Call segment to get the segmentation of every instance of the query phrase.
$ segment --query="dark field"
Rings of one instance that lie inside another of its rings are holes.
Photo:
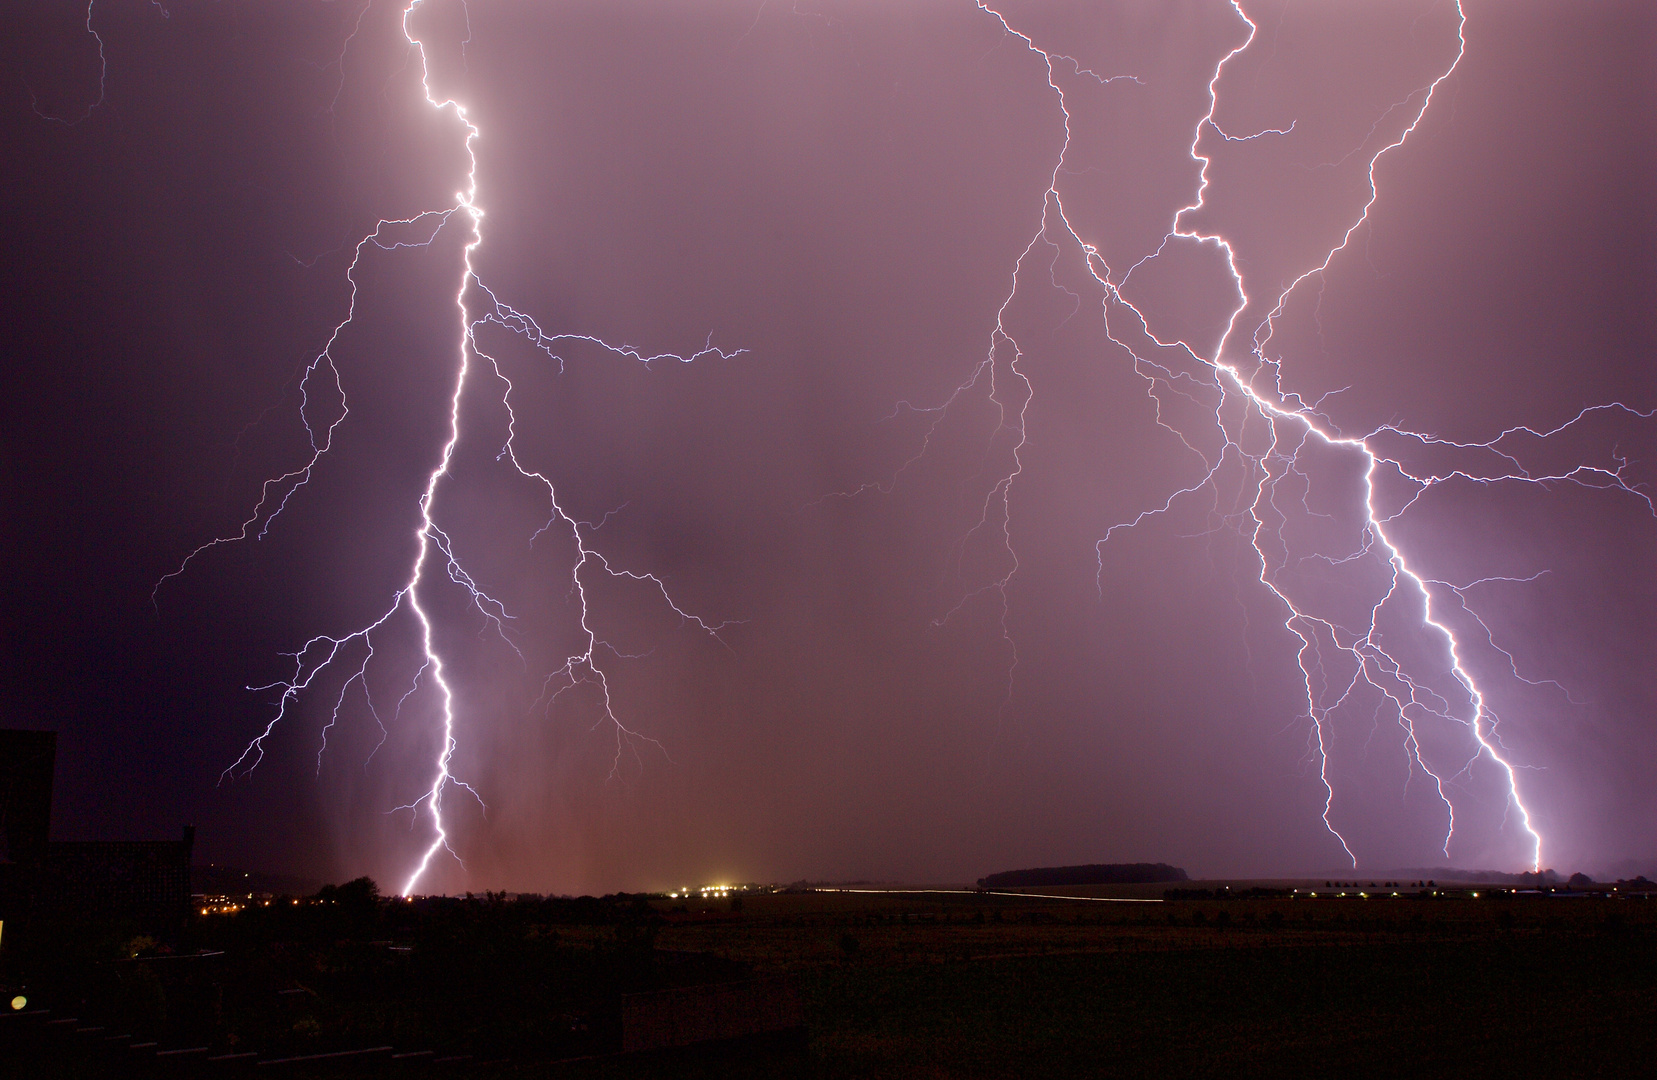
[[[132,926],[80,921],[5,928],[0,979],[50,1012],[0,1018],[0,1058],[6,1075],[619,1077],[1007,1077],[1167,1075],[1352,1076],[1644,1073],[1657,1054],[1657,901],[1490,894],[1430,898],[1190,898],[1150,904],[963,894],[830,893],[748,894],[739,901],[459,899],[348,905],[284,905],[195,919],[168,944],[139,940]],[[782,973],[794,980],[808,1025],[803,1034],[638,1055],[617,1055],[621,994]],[[280,1057],[378,1048],[372,1054],[283,1064]]]

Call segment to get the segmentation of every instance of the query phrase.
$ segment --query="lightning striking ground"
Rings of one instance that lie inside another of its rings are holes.
[[[1115,272],[1106,252],[1073,225],[1059,189],[1075,124],[1061,76],[1145,84],[1132,76],[1102,77],[1065,54],[1043,47],[984,0],[975,6],[1042,61],[1064,128],[1034,234],[1014,265],[1011,288],[996,313],[989,355],[947,399],[932,409],[919,449],[889,478],[835,494],[848,497],[892,489],[898,477],[925,454],[950,409],[989,375],[988,398],[1000,408],[1000,430],[1012,431],[1011,466],[991,488],[971,535],[998,522],[1009,569],[964,597],[940,622],[985,591],[999,597],[998,628],[1010,654],[1006,687],[1009,701],[1018,653],[1007,623],[1007,592],[1019,567],[1010,524],[1012,490],[1022,471],[1032,386],[1018,364],[1024,353],[1004,324],[1007,310],[1025,286],[1026,262],[1039,244],[1079,253],[1099,300],[1106,336],[1130,358],[1154,405],[1155,420],[1201,462],[1196,478],[1106,531],[1097,543],[1099,587],[1104,588],[1106,546],[1115,534],[1171,512],[1178,503],[1207,493],[1222,524],[1247,537],[1257,562],[1259,584],[1280,604],[1302,678],[1311,747],[1325,792],[1322,821],[1355,867],[1359,859],[1336,819],[1337,782],[1329,773],[1332,714],[1371,691],[1396,722],[1408,763],[1431,783],[1444,813],[1443,851],[1448,858],[1456,832],[1456,788],[1482,760],[1497,769],[1533,871],[1541,869],[1544,843],[1522,792],[1515,755],[1498,737],[1499,718],[1464,657],[1464,645],[1441,610],[1448,601],[1465,609],[1520,681],[1565,689],[1552,680],[1527,678],[1466,600],[1465,588],[1436,580],[1421,572],[1392,527],[1426,492],[1447,483],[1552,485],[1570,483],[1632,495],[1657,515],[1651,494],[1627,478],[1627,460],[1549,472],[1527,470],[1515,445],[1522,435],[1543,442],[1606,410],[1648,420],[1657,414],[1619,403],[1589,407],[1547,431],[1516,424],[1487,441],[1456,441],[1387,424],[1363,435],[1344,434],[1318,407],[1283,387],[1282,357],[1267,354],[1289,299],[1309,281],[1322,278],[1367,221],[1380,194],[1375,170],[1385,156],[1405,145],[1466,53],[1466,14],[1455,2],[1455,56],[1441,73],[1378,116],[1367,138],[1347,155],[1356,155],[1395,112],[1409,119],[1366,160],[1367,199],[1333,246],[1278,291],[1241,352],[1235,345],[1240,321],[1253,302],[1232,238],[1191,224],[1207,208],[1213,135],[1222,145],[1289,135],[1296,122],[1239,136],[1226,131],[1216,119],[1226,69],[1255,43],[1259,28],[1239,0],[1230,4],[1247,35],[1218,61],[1207,84],[1207,110],[1195,126],[1189,152],[1199,176],[1191,202],[1176,211],[1157,249]],[[1278,502],[1312,446],[1355,456],[1363,467],[1357,544],[1350,550],[1312,554],[1331,569],[1385,566],[1388,582],[1359,626],[1320,611],[1315,597],[1297,597],[1284,572],[1290,561],[1286,511]],[[1236,297],[1217,340],[1207,343],[1157,335],[1144,299],[1134,302],[1134,276],[1180,243],[1211,249],[1222,257]],[[1384,620],[1401,616],[1415,622],[1409,645],[1431,646],[1447,665],[1462,700],[1452,702],[1398,646],[1384,645]],[[1439,471],[1410,466],[1401,448],[1410,445],[1473,452],[1488,466]],[[1468,740],[1460,760],[1430,761],[1423,747],[1423,724],[1464,729]],[[1165,397],[1198,404],[1213,426],[1200,432],[1171,417]],[[1010,411],[995,381],[1000,349],[1012,351],[1004,369],[1020,384],[1023,401]],[[1221,485],[1237,470],[1236,511],[1220,514]],[[1192,364],[1177,368],[1150,355],[1152,349],[1172,351]],[[1409,493],[1392,506],[1381,488],[1397,484]],[[1345,676],[1327,668],[1334,655],[1348,660]],[[1218,434],[1218,453],[1200,448]]]
[[[482,134],[463,103],[434,90],[426,45],[410,24],[426,0],[409,0],[399,22],[407,46],[417,59],[425,104],[453,119],[465,152],[465,177],[451,204],[402,219],[383,219],[357,243],[347,273],[349,297],[345,315],[300,377],[300,414],[311,450],[304,463],[264,482],[256,505],[236,532],[202,543],[156,583],[152,603],[165,584],[214,547],[265,537],[289,504],[311,481],[351,412],[334,349],[356,316],[360,267],[367,252],[429,247],[444,229],[456,224],[466,235],[454,300],[458,321],[455,364],[446,435],[417,503],[414,555],[405,581],[378,616],[346,634],[315,636],[290,656],[294,669],[284,680],[248,689],[279,692],[275,713],[220,779],[251,771],[263,759],[266,742],[322,673],[344,666],[344,678],[323,731],[318,763],[353,685],[358,687],[385,740],[387,730],[368,688],[375,636],[388,631],[401,612],[411,619],[423,658],[396,710],[425,685],[434,691],[439,712],[439,744],[428,785],[411,802],[395,808],[427,820],[431,836],[399,891],[411,896],[441,853],[459,861],[444,814],[444,799],[453,787],[462,788],[488,810],[478,792],[452,772],[461,717],[426,597],[432,569],[439,562],[448,581],[464,590],[476,612],[523,659],[507,630],[512,616],[502,602],[482,589],[457,558],[452,540],[437,521],[438,499],[462,439],[461,410],[465,396],[477,380],[476,363],[486,364],[500,387],[499,399],[509,419],[496,459],[544,490],[549,516],[530,542],[555,526],[567,531],[577,554],[569,578],[577,602],[581,647],[545,679],[543,698],[583,684],[598,687],[602,717],[616,735],[616,766],[629,745],[660,744],[625,724],[615,710],[603,654],[624,655],[600,637],[592,625],[588,586],[593,573],[648,586],[681,620],[717,640],[726,623],[711,623],[681,608],[657,575],[616,567],[590,543],[594,525],[576,519],[561,505],[553,480],[522,462],[514,444],[517,420],[511,401],[512,386],[496,358],[479,348],[477,330],[490,324],[520,337],[563,370],[560,343],[584,342],[622,359],[643,364],[671,360],[687,363],[711,357],[730,359],[743,352],[714,347],[711,333],[702,348],[688,355],[646,352],[586,334],[548,334],[532,317],[500,300],[478,277],[474,258],[484,239],[484,212],[479,202],[477,144]],[[352,36],[362,28],[360,12]]]
[[[1341,428],[1324,406],[1297,393],[1276,335],[1292,300],[1321,285],[1338,258],[1352,249],[1382,194],[1377,167],[1409,141],[1466,55],[1468,19],[1458,0],[1443,4],[1454,11],[1454,55],[1440,71],[1376,116],[1368,134],[1329,167],[1360,161],[1368,191],[1346,227],[1291,277],[1265,288],[1250,278],[1239,238],[1205,225],[1214,159],[1230,146],[1291,136],[1300,122],[1291,116],[1247,134],[1219,122],[1227,73],[1261,36],[1245,0],[1230,0],[1242,41],[1217,59],[1188,149],[1196,186],[1149,253],[1109,251],[1073,221],[1060,187],[1081,118],[1065,89],[1083,80],[1127,94],[1146,91],[1139,74],[1102,74],[1038,42],[987,0],[974,0],[974,8],[1044,65],[1063,135],[979,361],[939,405],[897,407],[927,417],[919,447],[886,478],[835,494],[890,493],[965,397],[982,394],[996,409],[993,441],[1010,464],[990,482],[955,553],[986,534],[1005,557],[933,622],[946,625],[977,598],[990,597],[1006,657],[1006,709],[1021,656],[1009,623],[1009,598],[1021,569],[1014,520],[1036,390],[1008,312],[1029,290],[1051,286],[1083,305],[1097,303],[1104,334],[1144,382],[1154,422],[1190,453],[1192,475],[1103,530],[1096,543],[1097,587],[1103,591],[1112,540],[1192,502],[1207,502],[1210,522],[1248,539],[1260,587],[1278,609],[1303,689],[1309,753],[1323,787],[1322,823],[1355,866],[1361,854],[1349,840],[1331,757],[1338,719],[1369,704],[1394,727],[1412,778],[1422,777],[1443,807],[1445,856],[1458,836],[1457,806],[1475,771],[1497,777],[1531,869],[1541,869],[1544,843],[1523,784],[1524,755],[1503,742],[1490,679],[1475,675],[1466,625],[1516,681],[1571,694],[1560,682],[1525,671],[1467,595],[1481,585],[1530,583],[1549,571],[1444,581],[1399,526],[1430,492],[1452,485],[1573,485],[1635,498],[1656,518],[1657,504],[1623,458],[1544,469],[1527,466],[1532,449],[1608,415],[1651,421],[1657,412],[1617,402],[1594,406],[1552,423],[1513,424],[1487,439],[1457,439],[1389,424],[1356,435]],[[586,334],[550,332],[483,283],[476,266],[487,222],[479,198],[479,128],[462,102],[435,89],[425,43],[411,24],[426,0],[407,0],[399,23],[428,107],[447,118],[464,153],[464,178],[450,203],[401,218],[380,220],[357,241],[345,273],[349,294],[344,315],[299,377],[300,416],[309,444],[298,465],[267,479],[239,528],[199,545],[157,581],[151,599],[215,547],[265,538],[322,467],[350,413],[348,368],[335,351],[355,317],[364,260],[435,244],[440,235],[463,232],[455,292],[456,340],[447,425],[416,503],[408,574],[372,620],[303,642],[282,679],[253,689],[277,694],[273,714],[223,775],[227,779],[257,767],[273,734],[324,678],[338,682],[317,758],[355,693],[385,738],[409,699],[424,695],[437,705],[437,751],[407,810],[427,834],[401,892],[411,894],[444,855],[459,859],[443,806],[456,787],[484,801],[452,768],[464,722],[463,694],[443,653],[434,592],[458,587],[488,630],[518,654],[511,611],[465,568],[439,509],[462,440],[493,438],[462,430],[463,403],[482,392],[503,409],[506,429],[493,459],[534,487],[548,511],[531,544],[549,530],[568,537],[575,553],[569,576],[579,644],[544,679],[539,707],[585,686],[615,738],[615,758],[655,741],[623,720],[612,698],[606,658],[627,656],[601,637],[592,617],[589,585],[603,577],[642,586],[686,624],[718,641],[725,623],[702,619],[681,607],[658,576],[618,567],[595,546],[596,524],[571,514],[548,473],[519,456],[513,383],[478,338],[486,326],[513,336],[563,371],[563,345],[593,346],[626,363],[729,359],[740,354],[711,344],[683,355],[617,345]],[[1234,296],[1212,341],[1167,331],[1140,285],[1159,260],[1195,249],[1223,263]],[[1355,464],[1344,548],[1298,552],[1290,524],[1307,506],[1308,477],[1321,453]],[[377,642],[394,633],[417,641],[421,659],[389,716],[369,689]],[[1291,572],[1313,561],[1359,588],[1378,570],[1383,581],[1358,619],[1348,618]],[[77,124],[104,103],[108,63],[89,2],[85,30],[98,42],[99,97],[77,118],[44,117]],[[1059,283],[1060,256],[1081,256],[1084,284]],[[1418,464],[1420,455],[1448,455],[1454,467]],[[1444,750],[1445,732],[1459,735],[1459,751]],[[351,34],[359,33],[370,5],[363,5]],[[1045,259],[1047,283],[1031,282]]]

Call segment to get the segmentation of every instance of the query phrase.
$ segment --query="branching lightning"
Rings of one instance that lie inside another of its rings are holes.
[[[1010,524],[1010,499],[1021,470],[1032,385],[1018,364],[1024,353],[1005,325],[1006,311],[1024,287],[1028,260],[1039,245],[1079,253],[1098,295],[1106,336],[1129,357],[1153,404],[1156,422],[1201,462],[1196,478],[1108,529],[1097,543],[1099,586],[1103,590],[1106,546],[1115,534],[1171,512],[1179,502],[1207,494],[1221,523],[1247,537],[1257,561],[1259,583],[1281,606],[1303,682],[1311,748],[1324,789],[1323,823],[1355,866],[1359,858],[1336,823],[1336,780],[1329,774],[1331,715],[1366,691],[1376,693],[1397,724],[1409,765],[1431,782],[1444,811],[1443,851],[1447,857],[1456,832],[1455,787],[1482,759],[1498,769],[1535,871],[1541,869],[1542,841],[1521,791],[1516,760],[1498,736],[1499,719],[1464,659],[1464,646],[1440,610],[1453,603],[1466,610],[1521,682],[1564,688],[1552,680],[1528,678],[1466,601],[1467,589],[1495,578],[1458,586],[1425,576],[1394,534],[1395,523],[1427,492],[1446,483],[1550,485],[1568,483],[1632,495],[1657,516],[1652,494],[1629,479],[1626,460],[1544,473],[1527,470],[1515,445],[1523,435],[1541,443],[1607,410],[1649,420],[1656,414],[1618,403],[1590,407],[1549,430],[1516,424],[1489,440],[1460,442],[1387,424],[1361,436],[1341,432],[1319,407],[1282,387],[1281,359],[1267,352],[1291,296],[1311,279],[1321,279],[1363,226],[1380,195],[1375,172],[1382,158],[1405,144],[1466,52],[1466,16],[1457,0],[1455,57],[1442,72],[1377,118],[1357,155],[1395,111],[1409,118],[1400,131],[1367,158],[1367,200],[1335,244],[1277,293],[1268,312],[1237,350],[1238,324],[1252,300],[1232,239],[1188,224],[1207,206],[1212,137],[1225,144],[1289,135],[1295,122],[1238,136],[1215,120],[1227,67],[1254,44],[1259,29],[1238,0],[1229,5],[1246,29],[1244,40],[1218,60],[1207,85],[1207,110],[1195,126],[1189,152],[1199,176],[1192,200],[1175,213],[1157,249],[1117,272],[1100,246],[1084,238],[1071,221],[1059,189],[1075,123],[1064,89],[1067,79],[1143,82],[1131,76],[1102,77],[1065,54],[1044,48],[985,0],[975,6],[1043,62],[1064,128],[1034,233],[1013,267],[1011,289],[996,312],[988,356],[941,404],[918,412],[931,414],[918,449],[889,478],[837,493],[845,497],[893,490],[897,477],[927,453],[949,410],[984,380],[1013,442],[1010,468],[991,488],[971,534],[999,525],[1010,570],[969,593],[938,622],[947,620],[975,595],[994,593],[1000,604],[998,626],[1009,653],[1007,696],[1019,655],[1007,623],[1007,592],[1019,567]],[[1382,563],[1389,580],[1363,625],[1348,626],[1297,595],[1283,573],[1290,566],[1286,511],[1277,501],[1302,474],[1303,456],[1310,446],[1354,455],[1363,467],[1356,548],[1310,556],[1334,569]],[[1214,249],[1222,256],[1237,297],[1217,341],[1206,343],[1157,336],[1150,313],[1132,300],[1134,274],[1182,242]],[[1383,619],[1415,612],[1411,645],[1437,648],[1465,701],[1449,701],[1397,647],[1384,645]],[[1466,756],[1446,764],[1424,757],[1420,725],[1436,724],[1462,727],[1468,735]],[[1483,464],[1441,471],[1410,466],[1402,452],[1408,445],[1466,451]],[[1165,412],[1165,394],[1200,404],[1221,444],[1217,454],[1199,448],[1209,440]],[[1218,510],[1227,471],[1243,473],[1233,511]],[[1010,406],[996,377],[1002,369],[1017,383],[1022,401]],[[1397,506],[1389,505],[1381,489],[1396,483],[1410,492]],[[1151,350],[1170,350],[1192,365],[1161,363]],[[1327,661],[1347,657],[1349,674],[1333,678]]]
[[[502,602],[482,589],[458,559],[450,536],[437,522],[438,499],[462,437],[461,410],[466,393],[477,384],[479,363],[494,377],[509,422],[496,458],[545,491],[549,516],[530,542],[554,527],[568,532],[576,552],[569,585],[577,602],[581,647],[544,680],[543,697],[549,701],[573,686],[588,685],[598,688],[602,723],[610,724],[616,739],[616,768],[629,747],[660,744],[622,722],[613,703],[604,655],[625,656],[598,635],[592,624],[588,590],[593,573],[648,586],[679,618],[718,641],[725,623],[711,623],[681,608],[657,575],[616,567],[590,543],[596,525],[576,519],[565,509],[549,476],[522,463],[514,443],[517,421],[510,382],[497,359],[480,348],[477,330],[490,324],[522,338],[564,370],[559,344],[580,342],[637,363],[731,359],[743,351],[714,347],[711,334],[701,349],[688,355],[646,352],[585,334],[545,332],[531,316],[504,303],[477,275],[474,256],[482,244],[484,212],[479,203],[477,144],[482,134],[461,102],[434,90],[426,46],[410,25],[425,0],[409,0],[399,22],[407,45],[417,59],[425,104],[455,121],[466,153],[465,179],[452,204],[402,219],[382,220],[358,242],[346,274],[350,289],[346,313],[300,377],[300,417],[309,438],[309,455],[302,464],[264,482],[257,503],[236,532],[202,543],[156,583],[152,599],[199,556],[218,546],[265,537],[292,500],[310,482],[350,413],[343,377],[333,351],[356,316],[361,262],[370,249],[386,252],[432,245],[442,230],[456,224],[466,233],[454,301],[458,318],[455,375],[449,399],[447,434],[418,499],[414,554],[406,580],[377,617],[346,634],[315,636],[289,657],[294,665],[288,677],[251,690],[278,691],[276,711],[220,780],[255,769],[264,756],[266,742],[320,675],[342,666],[344,677],[323,732],[317,764],[354,684],[385,737],[387,730],[369,691],[368,668],[375,655],[375,635],[386,631],[401,613],[413,619],[423,659],[393,715],[424,685],[434,690],[440,714],[440,738],[429,785],[409,803],[396,808],[427,819],[432,836],[403,885],[402,895],[411,895],[441,852],[458,860],[443,810],[450,787],[460,787],[484,805],[482,797],[451,770],[457,745],[458,707],[427,601],[434,567],[464,591],[487,625],[523,659],[508,630],[513,617]]]
[[[1009,598],[1020,570],[1013,520],[1036,390],[1008,315],[1046,256],[1048,284],[1083,305],[1097,301],[1104,334],[1143,381],[1154,421],[1190,454],[1192,477],[1106,528],[1095,544],[1101,593],[1111,540],[1194,501],[1209,501],[1209,521],[1248,539],[1259,584],[1280,612],[1303,688],[1309,752],[1323,787],[1322,823],[1356,867],[1360,857],[1344,833],[1330,753],[1336,714],[1372,700],[1395,729],[1412,777],[1422,776],[1443,806],[1445,856],[1457,835],[1457,799],[1476,766],[1499,776],[1532,870],[1542,867],[1543,841],[1520,783],[1524,762],[1502,739],[1489,691],[1474,674],[1456,626],[1470,624],[1517,681],[1570,694],[1559,682],[1527,673],[1468,599],[1478,586],[1532,582],[1542,575],[1493,575],[1459,583],[1434,577],[1422,552],[1408,549],[1399,525],[1429,492],[1450,485],[1576,486],[1631,496],[1657,518],[1657,497],[1634,480],[1625,459],[1542,470],[1526,466],[1528,451],[1607,414],[1651,421],[1657,412],[1615,402],[1586,408],[1558,424],[1512,425],[1487,440],[1458,440],[1388,424],[1358,435],[1342,430],[1322,406],[1285,387],[1284,359],[1273,343],[1292,297],[1320,283],[1364,227],[1381,195],[1376,168],[1411,138],[1467,52],[1467,15],[1455,0],[1455,55],[1440,73],[1377,116],[1368,135],[1337,162],[1363,160],[1368,195],[1337,241],[1279,289],[1249,281],[1232,236],[1202,228],[1214,156],[1229,145],[1290,136],[1298,121],[1236,134],[1218,121],[1226,72],[1260,35],[1242,0],[1228,0],[1244,39],[1216,61],[1188,149],[1196,186],[1148,254],[1108,252],[1073,223],[1061,191],[1076,123],[1065,88],[1083,80],[1126,93],[1146,90],[1139,75],[1100,73],[1020,30],[988,0],[972,0],[977,11],[1043,63],[1063,134],[981,356],[967,377],[936,405],[897,407],[927,417],[919,446],[888,476],[835,494],[847,498],[893,491],[899,477],[930,451],[941,426],[964,398],[981,393],[996,409],[995,442],[1011,462],[989,485],[956,549],[988,534],[1005,558],[933,622],[946,625],[976,598],[991,598],[1006,657],[1006,705],[1021,656],[1009,623]],[[534,487],[548,511],[531,544],[549,531],[569,538],[575,552],[568,585],[577,609],[577,646],[544,679],[537,707],[586,687],[615,740],[615,769],[628,751],[659,743],[623,720],[612,697],[609,661],[629,656],[600,636],[588,590],[602,578],[640,585],[682,621],[721,643],[724,626],[686,611],[657,575],[617,566],[595,546],[596,524],[573,515],[547,472],[519,456],[513,383],[479,338],[485,327],[512,335],[563,371],[565,345],[593,346],[624,362],[729,360],[742,352],[704,345],[684,355],[651,351],[578,333],[548,331],[485,284],[476,266],[485,235],[477,150],[483,134],[463,103],[435,88],[426,45],[411,24],[427,0],[405,0],[399,24],[427,106],[450,121],[464,153],[464,177],[451,202],[404,217],[381,219],[356,242],[345,276],[349,291],[344,314],[301,373],[299,414],[309,445],[297,465],[265,480],[240,528],[201,543],[156,582],[152,596],[219,546],[264,539],[328,459],[351,412],[344,365],[335,352],[356,318],[364,259],[433,245],[446,229],[464,233],[453,300],[457,322],[447,425],[418,498],[407,575],[374,617],[346,631],[313,636],[292,653],[282,679],[251,689],[277,695],[273,713],[220,780],[256,769],[274,733],[320,681],[338,684],[318,750],[318,764],[351,696],[358,693],[385,740],[410,698],[429,695],[437,707],[438,746],[427,780],[400,809],[429,833],[401,890],[410,895],[444,854],[459,860],[443,808],[455,786],[485,802],[453,769],[464,713],[431,601],[437,589],[459,588],[487,629],[518,654],[511,611],[467,570],[438,510],[463,437],[463,406],[472,394],[493,393],[507,420],[494,460]],[[1215,341],[1158,333],[1158,314],[1135,287],[1156,260],[1188,246],[1219,256],[1236,294]],[[1303,512],[1310,458],[1325,452],[1356,463],[1348,548],[1297,555],[1287,531],[1292,514]],[[1295,585],[1293,567],[1309,561],[1361,581],[1379,568],[1385,582],[1362,618],[1353,623]],[[369,689],[377,642],[396,632],[418,640],[421,660],[388,716]],[[108,63],[89,0],[84,26],[98,44],[99,93],[79,118],[40,116],[77,124],[105,102]],[[1074,289],[1058,282],[1057,263],[1078,254],[1087,279]],[[1430,749],[1447,731],[1461,733],[1461,756]],[[1423,452],[1454,456],[1454,468],[1415,464]],[[363,5],[350,35],[360,33],[369,5]]]

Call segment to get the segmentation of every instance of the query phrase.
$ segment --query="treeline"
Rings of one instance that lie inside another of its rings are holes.
[[[1027,869],[995,873],[977,881],[978,888],[986,889],[1163,883],[1189,881],[1188,875],[1183,869],[1160,863],[1131,863],[1127,864],[1097,864]]]

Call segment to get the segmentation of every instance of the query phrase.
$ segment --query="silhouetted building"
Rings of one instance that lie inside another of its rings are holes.
[[[55,764],[56,732],[0,729],[0,906],[0,916],[21,910],[63,910],[92,913],[184,918],[190,907],[190,876],[194,828],[186,825],[179,841],[49,841],[52,781]]]
[[[0,730],[0,864],[37,864],[43,859],[48,838],[57,733],[50,731]]]

